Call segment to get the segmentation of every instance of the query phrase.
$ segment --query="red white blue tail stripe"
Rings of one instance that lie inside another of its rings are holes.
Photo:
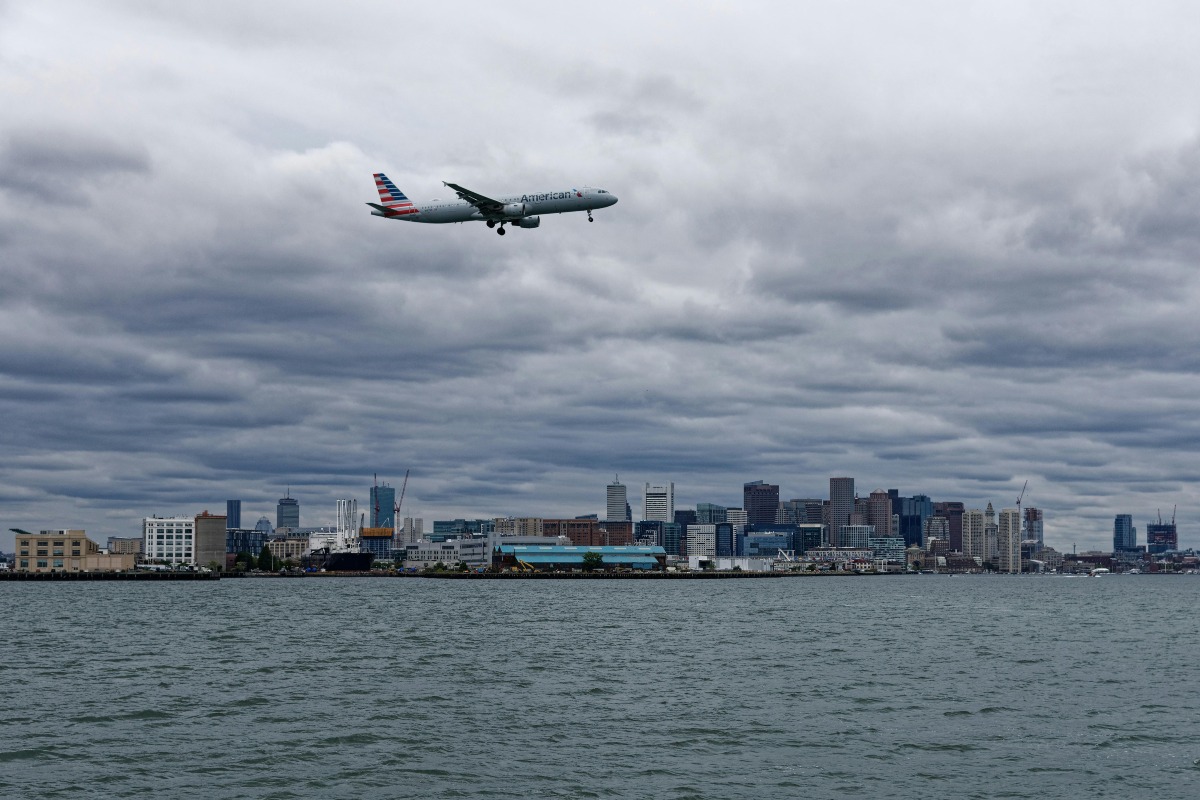
[[[386,216],[400,216],[419,213],[419,209],[405,196],[384,173],[375,173],[374,177],[381,200],[381,204],[387,208]]]

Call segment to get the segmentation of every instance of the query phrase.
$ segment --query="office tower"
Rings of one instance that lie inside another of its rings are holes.
[[[1015,507],[1001,510],[997,530],[997,571],[1015,574],[1021,572],[1021,557],[1020,553],[1021,531],[1021,519],[1018,511]]]
[[[962,519],[962,552],[967,556],[980,559],[981,562],[988,560],[985,545],[984,512],[979,509],[972,509],[964,512]]]
[[[653,485],[649,483],[644,483],[644,505],[643,520],[661,520],[665,522],[674,522],[674,484],[671,482],[663,485]]]
[[[370,492],[370,528],[395,528],[395,489],[385,484],[372,486]]]
[[[736,508],[727,508],[725,511],[725,520],[734,526],[735,534],[744,531],[748,523],[748,518],[747,513],[744,509]]]
[[[887,538],[892,536],[892,509],[891,499],[886,491],[879,489],[874,491],[869,495],[868,504],[867,524],[873,526],[877,538]]]
[[[411,544],[420,541],[423,537],[423,518],[404,518],[404,534],[403,539],[406,544]]]
[[[606,497],[606,521],[629,521],[629,507],[627,501],[627,490],[625,485],[619,482],[618,476],[614,476],[614,481],[607,486]]]
[[[683,550],[685,543],[685,539],[681,532],[687,529],[678,523],[672,522],[670,523],[662,523],[662,545],[668,555],[684,555]]]
[[[850,477],[834,477],[830,479],[829,529],[831,546],[841,547],[840,534],[842,526],[850,524],[850,516],[854,511],[855,494],[854,489],[854,479]]]
[[[733,524],[726,522],[714,524],[716,540],[716,556],[721,557],[731,557],[737,555],[737,549],[736,538]]]
[[[1177,530],[1175,522],[1163,523],[1160,518],[1158,523],[1147,523],[1146,528],[1146,544],[1147,552],[1153,554],[1159,554],[1178,549]]]
[[[922,548],[926,550],[930,549],[930,542],[935,539],[946,543],[947,548],[949,548],[949,526],[948,521],[945,517],[932,516],[925,520],[922,536]]]
[[[862,524],[850,524],[841,526],[839,533],[840,548],[869,549],[869,540],[875,536],[874,530],[870,525]]]
[[[728,509],[720,505],[708,503],[698,503],[696,507],[694,523],[703,524],[713,524],[728,522],[727,513]]]
[[[1136,529],[1132,524],[1132,514],[1119,514],[1115,516],[1114,525],[1113,548],[1114,552],[1124,552],[1136,550]]]
[[[925,520],[933,515],[933,505],[931,499],[925,495],[914,495],[913,497],[900,497],[900,527],[898,532],[905,540],[907,546],[920,545],[923,539],[924,525]]]
[[[769,525],[774,524],[779,502],[779,485],[768,484],[761,480],[743,484],[743,508],[747,514],[748,524],[759,525]]]
[[[294,529],[300,527],[299,504],[298,499],[290,498],[290,489],[288,495],[278,501],[277,508],[276,528],[287,528]]]
[[[696,510],[692,509],[676,509],[673,516],[673,521],[680,526],[680,531],[685,532],[688,525],[695,524],[699,522],[698,516]]]
[[[931,504],[933,516],[947,519],[947,531],[950,552],[962,552],[963,545],[962,518],[964,511],[964,503],[955,501],[944,501]]]
[[[241,524],[240,518],[241,516],[241,500],[227,500],[227,504],[226,525],[227,529],[241,529]]]
[[[1044,516],[1042,510],[1034,507],[1029,507],[1024,509],[1023,513],[1024,521],[1024,539],[1029,540],[1036,541],[1038,549],[1044,548]]]

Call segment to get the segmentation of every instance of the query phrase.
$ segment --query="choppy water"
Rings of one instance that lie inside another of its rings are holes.
[[[702,582],[454,581],[342,579],[228,580],[212,583],[0,583],[0,797],[330,798],[457,797],[817,798],[824,797],[1194,798],[1200,795],[1200,648],[1195,611],[1200,577],[1111,576],[1099,579],[922,576]]]

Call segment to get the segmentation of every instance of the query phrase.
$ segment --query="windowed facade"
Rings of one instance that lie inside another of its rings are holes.
[[[182,564],[195,565],[195,518],[161,518],[153,517],[143,519],[143,553],[146,560],[174,565]]]
[[[77,572],[133,568],[134,562],[130,558],[127,563],[110,561],[111,557],[100,553],[99,545],[87,538],[82,530],[41,531],[38,535],[17,535],[16,546],[19,557],[16,564],[18,570],[36,572]]]

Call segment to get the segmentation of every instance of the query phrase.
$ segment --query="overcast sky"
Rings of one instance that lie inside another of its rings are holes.
[[[1045,509],[1047,542],[1062,549],[1111,548],[1113,514],[1132,513],[1137,527],[1178,504],[1181,545],[1200,547],[1200,9],[1194,2],[492,3],[0,0],[0,548],[12,549],[11,528],[85,528],[94,539],[139,534],[142,516],[215,511],[236,496],[250,525],[291,487],[306,525],[332,524],[337,497],[367,498],[373,472],[397,487],[410,468],[405,517],[603,514],[606,483],[619,473],[638,515],[642,482],[675,481],[678,508],[706,501],[740,506],[743,481],[778,482],[782,497],[827,497],[829,476],[852,475],[862,496],[877,488],[1008,508],[1028,479],[1025,503]],[[482,225],[424,226],[372,218],[373,171],[384,171],[414,200],[444,197],[443,179],[489,194],[600,185],[621,199],[589,224],[582,214],[555,217],[501,238]]]

